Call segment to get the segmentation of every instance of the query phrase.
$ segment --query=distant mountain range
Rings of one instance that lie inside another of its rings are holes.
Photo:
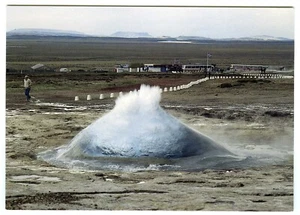
[[[180,36],[175,39],[179,40],[211,40],[228,41],[292,41],[292,39],[281,37],[277,37],[266,35],[259,35],[257,36],[246,37],[234,38],[223,38],[219,39],[203,37],[195,36]]]
[[[247,37],[233,38],[223,39],[226,40],[231,40],[248,41],[292,41],[292,39],[281,37],[277,37],[266,35],[256,35],[258,36]]]
[[[149,33],[145,32],[129,32],[119,31],[111,35],[110,36],[110,37],[114,37],[129,38],[153,38]]]
[[[60,37],[58,36],[73,37],[106,37],[129,38],[150,38],[159,40],[178,41],[199,41],[203,40],[222,41],[293,41],[293,39],[286,38],[282,37],[275,37],[267,35],[261,35],[248,37],[232,38],[224,38],[218,39],[205,37],[195,36],[190,36],[168,37],[170,36],[155,37],[151,36],[148,32],[141,32],[119,31],[114,33],[108,36],[103,36],[89,35],[81,32],[64,30],[46,29],[24,28],[22,29],[17,29],[9,31],[6,34],[7,37],[22,36],[55,36]]]
[[[6,36],[64,36],[79,37],[83,37],[90,36],[83,33],[75,31],[58,30],[52,29],[41,29],[29,28],[26,28],[22,29],[15,29],[6,33]]]

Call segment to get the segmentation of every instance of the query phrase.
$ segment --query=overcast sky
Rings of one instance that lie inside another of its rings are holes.
[[[260,35],[268,35],[281,37],[294,38],[294,8],[234,8],[220,7],[216,8],[190,7],[102,7],[44,6],[7,6],[7,31],[20,28],[41,28],[67,30],[79,31],[84,33],[96,35],[109,35],[119,31],[147,32],[153,36],[178,36],[182,35],[189,36],[201,36],[215,38],[219,38],[238,37]]]
[[[78,31],[89,34],[98,35],[110,35],[118,31],[148,32],[151,36],[178,36],[182,35],[189,36],[200,36],[216,38],[239,37],[261,35],[266,35],[291,38],[294,38],[294,8],[234,8],[220,7],[218,8],[188,7],[97,7],[51,6],[7,6],[7,31],[20,28],[41,28]]]

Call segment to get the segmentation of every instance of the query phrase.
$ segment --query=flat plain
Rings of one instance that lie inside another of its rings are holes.
[[[54,69],[61,68],[67,68],[75,70],[89,70],[93,68],[98,67],[112,71],[115,65],[124,63],[133,64],[137,63],[172,64],[175,60],[183,64],[194,63],[206,64],[206,57],[207,53],[212,54],[212,58],[209,59],[209,63],[215,64],[219,67],[224,69],[228,68],[231,64],[255,64],[283,66],[289,69],[293,68],[294,62],[294,41],[280,42],[255,42],[247,41],[243,42],[239,41],[234,42],[218,41],[199,41],[190,44],[166,43],[161,43],[156,40],[146,39],[90,38],[55,38],[51,37],[41,38],[7,38],[7,68],[21,70],[25,70],[38,63],[42,63],[47,66]]]

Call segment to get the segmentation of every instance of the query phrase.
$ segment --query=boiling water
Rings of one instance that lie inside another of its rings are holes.
[[[255,164],[254,159],[237,156],[225,148],[208,137],[192,129],[175,118],[163,110],[159,104],[161,97],[161,92],[159,87],[153,87],[142,85],[140,90],[125,94],[120,95],[116,101],[115,107],[108,113],[94,122],[79,133],[73,138],[69,144],[52,150],[41,153],[37,156],[46,161],[55,165],[70,168],[93,169],[117,169],[127,171],[132,171],[152,169],[159,170],[202,170],[208,168],[230,168],[251,165]]]

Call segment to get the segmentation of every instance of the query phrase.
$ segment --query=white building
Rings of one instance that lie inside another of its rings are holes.
[[[69,72],[69,69],[67,68],[61,68],[60,67],[59,72]]]
[[[129,65],[128,64],[122,65],[118,64],[120,65],[116,65],[115,68],[115,72],[119,73],[124,72],[129,72]]]
[[[31,70],[35,72],[46,71],[50,71],[51,69],[43,64],[37,64],[33,66],[32,65]]]

